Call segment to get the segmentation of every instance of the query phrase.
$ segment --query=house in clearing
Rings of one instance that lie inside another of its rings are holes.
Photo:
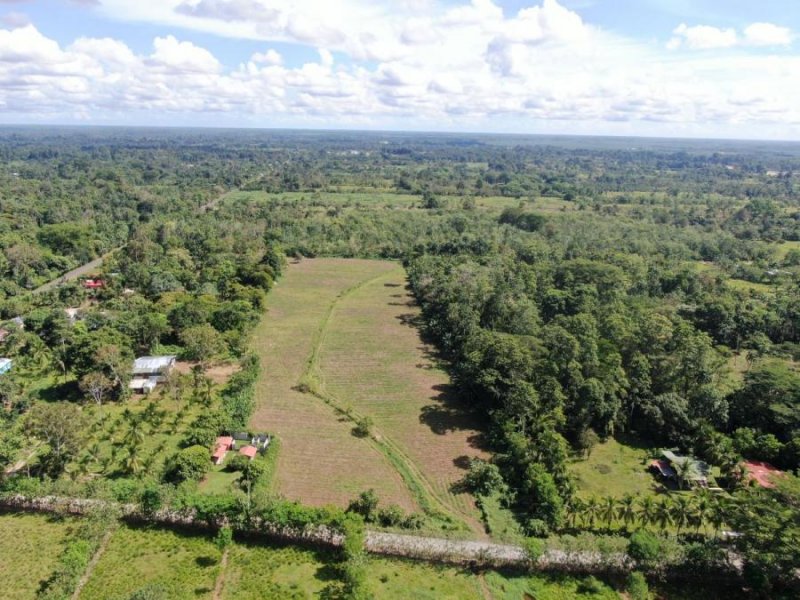
[[[693,486],[708,487],[708,480],[710,473],[710,466],[706,463],[689,456],[680,455],[670,450],[664,450],[662,453],[662,459],[654,462],[658,462],[662,467],[669,467],[660,473],[669,479],[673,479],[679,483],[681,478]],[[672,476],[668,475],[671,470]]]
[[[232,437],[228,436],[219,436],[215,443],[215,449],[212,455],[212,462],[216,465],[222,464],[227,453],[230,450],[234,447],[234,441]]]
[[[105,286],[105,282],[101,279],[85,279],[82,284],[85,289],[93,290],[102,288]]]
[[[163,381],[164,377],[174,368],[177,356],[173,355],[165,356],[148,356],[137,358],[134,362],[132,372],[133,378],[129,384],[129,388],[134,391],[142,393],[148,393],[154,389],[159,382]]]

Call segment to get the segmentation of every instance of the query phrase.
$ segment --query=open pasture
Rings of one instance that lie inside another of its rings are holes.
[[[204,535],[183,533],[167,529],[145,528],[122,526],[114,533],[107,547],[97,563],[80,595],[80,600],[95,600],[127,599],[135,592],[148,585],[158,588],[171,600],[212,598],[216,579],[220,569],[220,553],[210,538]]]
[[[72,521],[58,519],[44,514],[0,513],[0,591],[0,598],[7,600],[20,600],[34,598],[39,587],[52,573],[64,548],[64,544],[69,533]]]
[[[274,485],[275,490],[288,498],[316,505],[333,504],[344,506],[361,491],[374,487],[385,502],[395,503],[410,511],[418,508],[400,476],[382,453],[367,440],[352,436],[352,423],[319,398],[298,389],[311,355],[319,340],[320,330],[337,298],[348,289],[397,269],[396,263],[364,260],[306,259],[291,265],[268,297],[267,312],[254,333],[254,349],[261,355],[262,369],[256,391],[257,406],[251,422],[254,429],[270,431],[280,438],[281,446]]]

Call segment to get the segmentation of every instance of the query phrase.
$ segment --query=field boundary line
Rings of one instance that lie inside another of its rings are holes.
[[[388,436],[379,427],[372,427],[377,435],[368,435],[368,442],[386,457],[401,477],[423,512],[431,517],[451,522],[456,528],[480,534],[483,530],[478,520],[464,513],[441,498],[425,475],[408,455]],[[389,272],[362,281],[340,292],[331,302],[317,330],[312,338],[312,349],[300,380],[299,389],[320,399],[354,424],[364,416],[351,407],[345,407],[341,400],[326,389],[324,377],[320,364],[320,352],[328,333],[330,323],[339,303],[354,293],[365,287],[395,276],[404,270],[400,267]]]
[[[221,600],[225,581],[225,570],[227,566],[229,551],[229,547],[226,547],[223,552],[220,562],[220,571],[217,577],[213,594],[213,600]]]
[[[71,600],[78,600],[83,589],[88,582],[98,562],[105,552],[117,528],[113,526],[107,530],[103,537],[100,544],[92,557],[80,579],[71,597]]]

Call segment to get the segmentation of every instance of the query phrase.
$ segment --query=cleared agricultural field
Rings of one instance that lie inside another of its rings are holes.
[[[42,583],[51,575],[64,548],[65,539],[69,532],[72,521],[39,514],[0,513],[0,598],[12,600],[33,599]]]
[[[364,489],[375,488],[386,502],[393,502],[408,510],[419,510],[403,480],[384,455],[368,441],[352,436],[352,423],[318,398],[297,389],[312,351],[318,341],[320,329],[337,298],[348,289],[395,270],[396,263],[363,260],[325,259],[307,259],[291,265],[268,297],[267,312],[254,334],[254,349],[261,355],[262,371],[257,387],[257,408],[252,420],[252,428],[271,432],[282,440],[275,480],[275,490],[289,498],[316,505],[333,504],[344,506]]]
[[[456,518],[467,521],[477,532],[481,529],[472,497],[466,493],[454,494],[450,488],[462,478],[471,457],[486,456],[479,447],[480,440],[477,419],[466,412],[454,396],[448,376],[436,363],[433,349],[421,340],[418,328],[419,310],[410,292],[405,289],[405,272],[399,264],[384,275],[368,281],[339,300],[334,307],[320,344],[317,376],[321,390],[333,397],[338,404],[350,407],[359,415],[367,415],[374,420],[374,433],[388,448],[395,460],[400,460],[421,489],[416,494],[430,495],[442,502]]]
[[[655,493],[658,486],[655,479],[647,470],[647,465],[653,451],[645,447],[621,443],[613,438],[594,447],[589,457],[569,463],[569,470],[576,480],[579,495],[583,497],[595,496],[600,497],[605,496],[622,497],[625,493],[646,495]]]
[[[182,533],[166,529],[128,527],[123,526],[114,533],[107,547],[97,563],[80,595],[80,600],[126,599],[146,585],[155,586],[170,600],[212,598],[219,569],[220,553],[209,537],[197,534]]]

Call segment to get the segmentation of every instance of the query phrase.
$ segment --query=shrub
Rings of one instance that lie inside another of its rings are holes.
[[[469,470],[462,480],[462,484],[470,491],[476,495],[488,496],[496,492],[501,492],[505,491],[506,486],[498,467],[494,464],[488,462],[481,459],[471,459]]]
[[[641,564],[648,565],[655,563],[661,557],[662,551],[662,547],[661,540],[655,535],[649,532],[642,530],[637,530],[630,538],[627,550],[629,556]]]
[[[534,565],[545,552],[545,543],[543,540],[536,538],[526,538],[523,543],[523,549],[525,553],[526,559],[530,565]]]
[[[380,525],[384,527],[392,527],[401,525],[405,519],[404,511],[398,505],[392,505],[378,510],[377,520]]]
[[[210,457],[208,449],[206,447],[195,445],[179,451],[169,460],[166,475],[168,479],[179,482],[184,481],[198,481],[205,475],[209,468],[210,462]]]
[[[633,571],[628,577],[626,585],[628,594],[631,600],[652,600],[652,595],[650,592],[646,579],[643,574],[637,571]]]
[[[370,489],[363,492],[354,500],[349,503],[347,510],[348,513],[354,513],[359,515],[363,518],[365,522],[371,523],[375,521],[379,500],[374,490]]]
[[[215,543],[219,550],[224,551],[232,543],[233,539],[233,531],[230,527],[226,526],[219,529],[215,537]]]
[[[353,433],[358,437],[368,437],[374,424],[372,418],[368,416],[364,416],[356,419],[356,425],[353,430]]]

